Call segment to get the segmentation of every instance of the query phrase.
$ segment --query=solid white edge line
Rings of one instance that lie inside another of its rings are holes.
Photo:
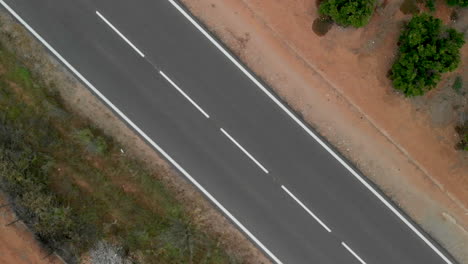
[[[259,162],[244,148],[227,132],[222,128],[220,128],[220,129],[225,136],[227,137],[240,149],[259,167],[267,174],[270,172]]]
[[[194,101],[177,85],[163,72],[161,71],[158,72],[175,88],[193,105],[207,118],[210,118],[208,114]]]
[[[297,197],[293,194],[283,185],[280,187],[294,200],[310,215],[311,215],[326,231],[331,232],[333,231],[319,218],[302,203]]]
[[[357,259],[363,264],[366,264],[366,262],[359,257],[360,256],[356,254],[346,243],[342,242],[341,243],[343,246],[344,247]]]
[[[131,42],[112,24],[102,15],[101,15],[99,11],[96,11],[96,14],[112,29],[129,45],[142,57],[145,57],[145,55]]]
[[[368,189],[398,217],[402,221],[421,239],[435,252],[448,264],[452,264],[454,263],[450,260],[405,217],[395,208],[379,193],[368,183],[337,154],[329,147],[316,135],[301,121],[285,106],[267,89],[247,70],[228,52],[205,30],[178,4],[173,0],[167,0],[185,17],[207,38],[233,63],[253,82],[272,100],[284,111],[302,128],[324,148],[337,160],[357,179]]]
[[[70,64],[54,49],[31,27],[12,9],[2,0],[0,0],[0,4],[2,4],[4,8],[22,24],[45,46],[67,67],[84,83],[110,107],[125,121],[170,162],[188,179],[212,202],[232,221],[255,243],[269,256],[279,264],[283,263],[267,248],[243,225],[225,208],[187,172],[160,147],[139,128],[103,95]]]

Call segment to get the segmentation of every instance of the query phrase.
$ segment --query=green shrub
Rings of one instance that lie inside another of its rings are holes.
[[[100,154],[104,154],[108,151],[108,146],[105,139],[103,137],[99,136],[95,136],[93,132],[89,129],[88,128],[80,130],[76,133],[76,137],[81,144],[89,151],[92,153]]]
[[[435,2],[435,0],[426,0],[425,3],[426,7],[430,10],[428,11],[434,12],[436,11]]]
[[[453,6],[468,7],[468,0],[447,0],[448,5]]]
[[[402,92],[407,96],[415,96],[422,95],[429,90],[437,85],[441,78],[441,74],[447,72],[452,71],[458,67],[460,60],[460,48],[464,45],[463,34],[453,29],[443,27],[442,21],[427,14],[414,16],[403,31],[399,39],[399,55],[392,67],[390,76],[393,82],[394,88]]]
[[[462,76],[457,76],[453,84],[452,88],[459,94],[463,87],[463,81],[461,77]]]
[[[18,66],[13,73],[12,79],[16,81],[24,86],[28,88],[32,86],[31,72],[26,68],[22,66]]]
[[[375,6],[376,2],[375,0],[326,0],[320,4],[319,11],[320,14],[329,16],[338,24],[344,26],[362,27],[369,23],[371,17],[374,11]]]

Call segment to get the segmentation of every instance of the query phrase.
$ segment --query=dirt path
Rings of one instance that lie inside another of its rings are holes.
[[[6,226],[10,223],[16,220],[15,216],[8,206],[6,207],[0,208],[0,263],[5,264],[62,264],[65,263],[53,256],[45,257],[47,254],[39,245],[33,236],[23,223],[19,222]],[[0,205],[6,204],[7,202],[4,196],[0,192]]]
[[[402,0],[386,1],[385,5],[379,7],[369,26],[360,30],[334,27],[322,38],[312,32],[312,22],[317,18],[316,3],[311,0],[291,0],[275,1],[253,0],[182,0],[202,21],[252,69],[313,126],[346,156],[356,164],[363,173],[376,183],[417,222],[456,257],[461,263],[468,263],[468,170],[468,155],[455,150],[454,146],[458,139],[453,127],[468,109],[466,97],[455,95],[450,86],[455,75],[462,74],[467,81],[468,45],[463,48],[463,62],[458,73],[448,74],[438,89],[423,97],[409,100],[394,92],[386,76],[395,55],[397,39],[401,25],[410,18],[399,11]],[[436,15],[448,23],[451,11],[440,4]]]

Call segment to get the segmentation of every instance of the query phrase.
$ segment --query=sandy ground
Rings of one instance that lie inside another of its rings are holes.
[[[63,99],[66,106],[76,113],[90,120],[92,124],[101,129],[120,143],[125,154],[142,161],[147,165],[149,170],[153,171],[165,185],[181,203],[192,218],[193,223],[197,225],[201,230],[216,237],[223,248],[243,263],[267,264],[271,262],[228,220],[191,184],[183,176],[178,173],[133,131],[129,128],[111,111],[71,74],[35,39],[19,24],[14,21],[8,13],[0,9],[0,38],[7,47],[21,55],[29,68],[46,82],[57,89]],[[0,234],[0,250],[4,243]]]
[[[0,209],[0,263],[5,264],[60,264],[65,263],[53,255],[47,257],[48,253],[38,244],[33,235],[22,222],[17,222],[13,224],[9,225],[8,224],[16,220],[15,216],[11,209],[7,206]],[[0,205],[7,204],[7,201],[1,192],[0,195]]]
[[[367,176],[378,185],[418,223],[462,263],[468,263],[468,154],[453,149],[458,139],[454,129],[455,123],[466,117],[468,97],[455,94],[451,85],[456,74],[464,75],[465,85],[468,78],[468,45],[464,45],[462,64],[457,73],[447,74],[437,89],[420,98],[407,99],[393,90],[386,75],[394,59],[398,35],[402,26],[410,17],[400,12],[401,0],[381,2],[369,26],[363,29],[342,28],[335,26],[323,37],[317,36],[312,30],[312,23],[318,17],[316,2],[312,0],[222,0],[181,0],[201,20],[246,64],[265,81],[287,102],[359,168]],[[440,3],[436,15],[449,23],[451,11]],[[458,29],[466,31],[468,27],[464,18],[454,24]]]

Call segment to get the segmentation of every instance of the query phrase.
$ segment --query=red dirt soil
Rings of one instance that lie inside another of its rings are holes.
[[[468,44],[462,50],[462,62],[457,73],[447,74],[439,87],[425,96],[413,99],[407,99],[395,92],[386,76],[396,55],[397,39],[402,26],[411,17],[398,11],[403,0],[389,1],[378,7],[369,25],[363,29],[343,28],[335,26],[323,37],[317,36],[312,30],[312,22],[318,17],[316,3],[312,0],[284,0],[280,1],[250,0],[181,0],[200,19],[245,63],[266,82],[310,124],[333,144],[368,177],[377,184],[418,223],[462,263],[468,263],[468,155],[453,148],[459,139],[453,128],[458,118],[468,111],[466,96],[455,95],[450,87],[454,76],[460,74],[468,81]],[[449,23],[451,10],[439,1],[436,15]]]
[[[15,216],[9,207],[0,208],[0,263],[5,264],[61,264],[65,263],[53,255],[46,257],[48,253],[44,250],[41,247],[23,223],[19,222],[7,226],[6,225],[16,220]],[[7,204],[6,200],[0,193],[0,205]]]

